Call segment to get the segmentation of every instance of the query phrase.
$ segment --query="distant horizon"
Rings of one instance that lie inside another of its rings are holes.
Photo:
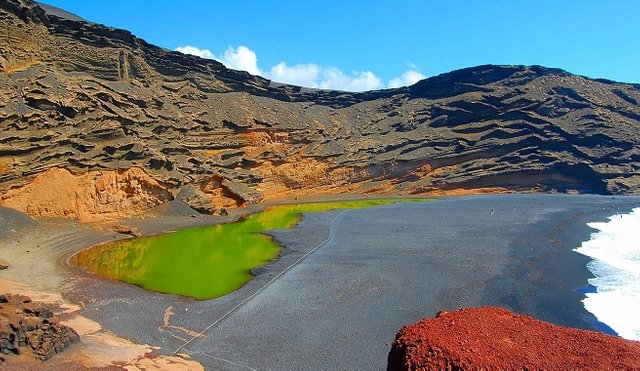
[[[286,0],[277,3],[280,8],[256,1],[239,4],[211,4],[207,2],[190,2],[190,6],[177,7],[166,1],[149,2],[116,0],[91,4],[69,0],[49,0],[42,3],[65,10],[89,21],[127,30],[143,40],[160,47],[219,61],[229,68],[248,72],[276,82],[309,88],[350,91],[377,90],[411,85],[420,80],[458,70],[486,65],[507,66],[542,66],[597,80],[606,80],[629,84],[640,84],[640,49],[631,47],[640,36],[640,30],[634,26],[633,15],[640,14],[640,2],[619,2],[612,5],[603,5],[595,1],[581,1],[577,10],[568,5],[545,1],[532,10],[527,2],[491,1],[481,5],[455,1],[446,5],[433,2],[408,2],[398,6],[390,6],[381,0],[367,3],[367,9],[349,3],[343,4],[333,0],[323,6],[313,3],[300,5]],[[392,11],[400,12],[407,20],[383,18]],[[343,12],[350,9],[356,13],[366,11],[361,17],[353,17]],[[332,10],[340,11],[332,19],[321,17]],[[276,18],[286,7],[287,19]],[[241,14],[242,18],[225,17],[221,14]],[[406,10],[413,7],[424,11],[414,12]],[[309,19],[323,22],[309,25]],[[416,28],[419,21],[424,23],[424,28]],[[175,24],[168,33],[166,24]],[[213,19],[202,18],[209,13]],[[283,27],[282,22],[292,25]]]

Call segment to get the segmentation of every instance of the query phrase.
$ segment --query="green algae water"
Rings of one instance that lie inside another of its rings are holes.
[[[200,300],[216,298],[236,290],[252,278],[251,270],[264,264],[277,257],[281,249],[279,245],[268,236],[261,233],[270,230],[291,228],[298,222],[302,213],[327,211],[342,208],[359,208],[375,206],[401,201],[423,200],[425,199],[376,199],[365,200],[273,206],[234,223],[186,229],[178,232],[97,246],[77,253],[69,260],[73,265],[82,266],[105,277],[137,285],[143,288],[150,290],[193,297]]]

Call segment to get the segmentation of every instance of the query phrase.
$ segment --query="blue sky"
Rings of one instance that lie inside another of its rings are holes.
[[[162,47],[181,50],[220,60],[229,67],[246,70],[275,80],[309,86],[350,90],[364,90],[412,83],[420,78],[480,64],[536,64],[564,69],[576,74],[625,82],[640,83],[640,0],[527,1],[508,0],[466,1],[457,0],[439,1],[337,1],[333,0],[313,1],[289,0],[222,1],[115,0],[103,1],[47,0],[49,4],[68,10],[88,20],[132,31],[137,36]]]

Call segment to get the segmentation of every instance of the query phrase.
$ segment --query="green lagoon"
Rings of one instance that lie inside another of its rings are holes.
[[[73,265],[82,266],[105,277],[137,285],[143,288],[150,290],[193,297],[200,300],[210,299],[222,296],[238,289],[252,278],[251,270],[265,264],[279,255],[281,247],[268,236],[260,232],[293,227],[299,220],[302,213],[319,212],[342,208],[359,208],[375,206],[401,201],[422,200],[425,199],[374,199],[366,200],[272,206],[259,213],[253,214],[233,223],[187,229],[177,232],[97,246],[82,251],[73,256],[70,261]]]

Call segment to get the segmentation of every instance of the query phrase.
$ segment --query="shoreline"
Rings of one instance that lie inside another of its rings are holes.
[[[153,350],[153,354],[169,355],[191,338],[195,338],[195,345],[208,339],[211,335],[192,337],[209,324],[211,318],[218,318],[262,285],[302,256],[313,246],[325,239],[330,231],[326,222],[337,215],[336,211],[319,214],[305,214],[299,224],[291,229],[266,233],[284,246],[280,256],[265,266],[255,269],[255,277],[239,290],[218,299],[200,302],[177,296],[150,292],[131,285],[104,280],[92,274],[78,272],[79,268],[67,267],[54,262],[54,273],[63,277],[55,288],[49,287],[50,291],[61,292],[66,301],[80,304],[82,314],[117,336],[130,339],[139,344],[150,344],[161,348]],[[63,254],[74,249],[71,245],[75,244],[77,252],[90,246],[86,242],[100,240],[104,243],[123,236],[113,232],[97,231],[71,221],[55,221],[49,231],[58,229],[60,235],[37,239],[39,229],[47,230],[50,221],[37,221],[38,228],[33,228],[22,238],[28,242],[44,244],[52,239],[56,242],[40,248],[56,254]],[[216,218],[181,216],[175,214],[166,217],[158,216],[131,220],[132,224],[136,223],[141,226],[144,235],[171,226],[176,229],[209,223]],[[564,198],[599,199],[606,203],[608,196],[526,195],[482,195],[476,196],[439,198],[440,202],[452,202],[461,205],[487,200],[495,204],[493,200],[505,197],[507,203],[519,198]],[[185,350],[193,357],[207,366],[221,366],[228,363],[209,360],[212,354],[190,348]],[[329,246],[324,246],[302,262],[305,267],[296,266],[293,271],[309,268],[307,262],[325,254]],[[453,294],[438,297],[442,308],[455,297],[455,289]],[[429,313],[422,308],[415,308],[421,318],[436,313]],[[260,302],[267,296],[264,292],[250,302]],[[289,272],[276,281],[276,285],[294,273]],[[7,250],[7,241],[3,238],[1,255]],[[345,221],[343,217],[337,224],[338,233]],[[5,278],[13,267],[0,274],[0,278]],[[51,261],[43,265],[48,266],[44,273],[51,272]],[[235,221],[243,215],[230,215]],[[535,269],[549,269],[542,264]],[[585,223],[581,233],[588,231]],[[242,313],[235,313],[232,317],[240,317]],[[588,222],[598,221],[589,216]],[[35,268],[42,268],[40,260]],[[622,197],[621,201],[635,199]],[[149,333],[141,333],[142,329],[146,329]],[[259,210],[269,205],[260,205]],[[581,268],[589,273],[585,265]],[[67,243],[66,249],[59,248]],[[497,213],[501,213],[501,208],[497,208]],[[248,310],[245,306],[240,312]],[[77,247],[84,243],[84,247]]]
[[[602,199],[600,207],[593,206],[587,211],[557,212],[552,220],[541,220],[534,226],[533,230],[541,229],[550,231],[546,236],[533,236],[525,235],[513,239],[510,246],[509,267],[503,273],[517,283],[514,296],[500,300],[489,300],[500,287],[500,282],[493,282],[484,295],[491,304],[506,307],[521,313],[523,307],[529,307],[527,314],[539,319],[570,327],[603,332],[607,334],[617,336],[616,332],[585,309],[583,302],[585,289],[590,286],[589,279],[594,277],[586,266],[592,259],[573,250],[591,237],[596,230],[588,226],[587,223],[605,221],[616,212],[617,208],[610,204],[620,206],[620,212],[627,213],[635,207],[624,200]],[[562,300],[552,294],[560,291],[569,296],[570,300]],[[557,248],[539,249],[535,246],[546,243]],[[540,303],[532,306],[532,295]]]
[[[232,359],[248,365],[262,364],[271,367],[320,367],[328,365],[343,368],[362,367],[381,368],[388,350],[383,344],[393,338],[399,327],[437,313],[440,309],[487,305],[484,287],[495,276],[508,283],[507,288],[493,295],[509,294],[519,277],[504,274],[502,269],[510,264],[513,233],[503,233],[503,224],[490,222],[488,215],[496,200],[517,206],[528,200],[535,205],[526,214],[514,206],[511,210],[498,208],[495,216],[518,234],[520,239],[529,237],[532,221],[551,220],[536,227],[541,233],[553,232],[556,226],[563,228],[562,219],[554,215],[564,209],[587,217],[610,202],[607,196],[517,195],[513,196],[483,196],[451,199],[421,204],[428,208],[420,211],[420,204],[402,206],[402,219],[393,209],[399,204],[353,211],[338,221],[334,239],[225,321],[209,332],[209,337],[198,339],[190,346],[190,352],[232,355]],[[275,237],[288,248],[300,248],[310,244],[303,239],[316,233],[318,226],[330,221],[328,216],[321,221],[305,220],[293,230],[274,232]],[[569,300],[583,310],[582,303],[567,296],[565,292],[557,289],[549,294],[559,306],[555,316]],[[525,313],[543,310],[548,303],[544,297],[529,299]],[[260,338],[277,339],[288,346],[285,352],[260,342]],[[421,236],[397,241],[403,234],[404,227]],[[567,274],[573,275],[575,269],[588,274],[586,264],[573,265]],[[550,238],[540,247],[545,251],[557,249]],[[386,249],[395,249],[399,244],[407,253],[386,253]],[[476,238],[495,244],[485,246],[474,244]],[[307,363],[300,361],[305,349],[313,349],[306,359]],[[640,197],[623,199],[626,203],[639,204]],[[560,250],[570,253],[575,246],[566,243]],[[223,367],[223,363],[208,362],[209,367]],[[554,269],[548,264],[541,264],[542,269]],[[381,245],[381,251],[370,249],[375,245]],[[251,323],[259,328],[249,328],[243,323]],[[580,221],[574,220],[574,224],[583,229]],[[405,206],[417,213],[413,216]],[[426,289],[421,282],[430,282]],[[588,233],[577,239],[588,238]],[[425,230],[425,224],[434,228]]]
[[[587,266],[591,274],[588,285],[593,288],[592,293],[585,293],[584,304],[585,308],[620,337],[631,340],[640,340],[640,332],[638,328],[638,322],[634,320],[640,307],[640,299],[638,295],[638,282],[635,278],[639,278],[637,247],[638,229],[640,225],[640,207],[636,207],[629,211],[619,210],[604,220],[589,223],[589,227],[593,228],[594,232],[587,241],[576,247],[574,251],[586,257],[590,260]]]
[[[357,210],[338,220],[334,239],[248,304],[209,333],[209,337],[197,339],[189,348],[190,352],[207,352],[211,354],[231,354],[233,360],[241,360],[248,365],[262,364],[271,367],[321,367],[328,364],[341,368],[363,367],[368,368],[382,368],[388,350],[383,343],[390,341],[401,326],[435,314],[440,310],[487,305],[486,292],[491,291],[488,276],[507,283],[507,288],[493,292],[492,302],[512,293],[518,277],[506,274],[502,271],[512,260],[513,232],[504,232],[503,222],[513,223],[509,226],[522,239],[541,232],[543,242],[540,247],[543,252],[558,250],[571,254],[572,240],[559,247],[547,235],[557,227],[566,228],[566,236],[578,235],[577,240],[588,237],[578,219],[567,227],[556,214],[566,209],[572,217],[576,212],[590,220],[591,212],[602,212],[602,205],[609,204],[609,198],[600,196],[524,196],[503,198],[497,196],[450,199],[441,202],[422,204],[428,209],[420,210],[420,204],[401,206],[405,219],[400,220],[394,210],[398,205],[389,205],[373,210]],[[542,290],[534,290],[519,312],[527,314],[546,309],[553,322],[559,322],[567,305],[584,308],[570,287],[570,291],[555,290],[547,295],[534,296]],[[292,231],[277,231],[273,234],[286,246],[295,248],[305,243],[301,237],[313,233],[318,225],[311,222],[300,225]],[[495,223],[487,217],[492,205],[496,206],[496,200],[509,204],[534,203],[528,213],[498,208],[495,215],[502,223]],[[259,339],[281,339],[290,348],[284,353],[267,344],[263,344]],[[586,264],[573,264],[565,273],[570,276],[579,271],[588,274]],[[423,234],[414,238],[402,238],[402,228]],[[540,269],[554,270],[549,258],[539,264]],[[496,245],[474,244],[476,238]],[[623,200],[635,204],[640,203],[640,198]],[[250,329],[243,325],[247,320],[255,324]],[[371,250],[373,240],[382,250]],[[212,367],[222,367],[222,363],[207,363]],[[434,230],[424,230],[423,224],[433,226]],[[451,215],[446,215],[453,209],[461,209]],[[391,256],[386,249],[396,249]],[[358,231],[359,235],[354,238],[352,231]]]

